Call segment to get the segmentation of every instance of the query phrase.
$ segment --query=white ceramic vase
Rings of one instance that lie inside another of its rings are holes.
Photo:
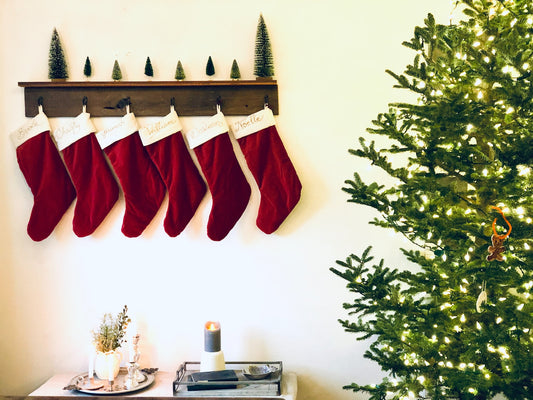
[[[109,352],[103,353],[97,350],[96,355],[94,369],[96,374],[99,379],[104,380],[109,380],[110,370],[113,374],[113,381],[119,373],[120,367],[120,363],[122,358],[122,354],[117,350],[114,350]]]

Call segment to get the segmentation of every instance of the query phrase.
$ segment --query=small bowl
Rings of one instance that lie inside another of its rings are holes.
[[[257,380],[264,379],[268,377],[272,374],[277,372],[278,370],[277,366],[265,365],[251,365],[246,368],[243,368],[242,371],[245,377],[252,380]]]

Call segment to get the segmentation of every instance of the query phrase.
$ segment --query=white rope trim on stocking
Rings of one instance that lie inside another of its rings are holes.
[[[272,110],[266,106],[264,109],[253,114],[244,119],[233,123],[232,128],[233,133],[236,139],[239,139],[246,136],[275,125],[275,121]]]
[[[34,117],[30,120],[25,123],[21,127],[10,134],[10,138],[15,148],[19,147],[21,145],[28,140],[34,137],[43,132],[51,130],[49,122],[47,117],[42,110],[42,107],[39,107],[39,113]]]
[[[190,149],[197,147],[215,137],[221,134],[227,133],[229,131],[229,127],[226,121],[222,112],[216,112],[218,113],[211,117],[208,121],[199,127],[189,131],[186,134],[187,141]]]
[[[138,128],[134,113],[128,113],[122,117],[119,123],[109,128],[102,131],[97,132],[96,134],[100,147],[104,149],[114,143],[138,131]]]
[[[178,115],[173,108],[170,113],[157,122],[149,125],[140,129],[139,128],[139,132],[143,145],[147,146],[165,138],[169,136],[182,130]]]
[[[90,119],[90,113],[83,112],[71,121],[55,130],[52,134],[60,151],[64,149],[82,138],[96,131],[95,127]]]

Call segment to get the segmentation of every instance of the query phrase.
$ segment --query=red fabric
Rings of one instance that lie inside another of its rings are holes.
[[[76,196],[76,192],[59,154],[50,136],[50,131],[45,131],[26,141],[16,149],[17,159],[20,168],[34,196],[34,203],[27,228],[28,235],[35,241],[42,241],[50,235]]]
[[[122,139],[115,142],[104,149],[119,180],[124,194],[126,206],[121,232],[128,237],[139,237],[153,219],[160,207],[165,195],[165,186],[157,170],[143,146],[139,134],[136,132]]]
[[[285,149],[275,126],[271,126],[267,128],[238,139],[239,144],[245,157],[247,164],[257,183],[261,194],[261,199],[256,224],[264,232],[269,234],[277,230],[299,201],[301,193],[302,186],[294,167]]]
[[[169,194],[169,203],[166,216],[164,222],[164,229],[169,236],[174,237],[180,234],[185,228],[194,215],[199,205],[207,190],[206,186],[189,153],[181,132],[178,132],[145,147],[152,160],[156,166],[165,184]]]
[[[213,203],[208,222],[207,229],[208,237],[215,241],[222,240],[230,231],[244,212],[250,197],[251,189],[238,163],[228,134],[224,133],[216,136],[203,144],[194,148],[194,150],[206,179],[213,198]]]
[[[119,192],[118,185],[107,163],[94,133],[90,133],[62,150],[64,160],[69,172],[77,193],[77,199],[74,211],[73,230],[77,236],[82,237],[92,234],[105,218],[118,199]]]

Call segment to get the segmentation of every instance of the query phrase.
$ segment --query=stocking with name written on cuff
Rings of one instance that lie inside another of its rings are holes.
[[[218,241],[226,237],[242,215],[247,206],[251,193],[251,189],[242,171],[234,153],[232,144],[228,133],[229,128],[222,113],[219,111],[203,125],[185,134],[190,148],[194,150],[212,195],[213,204],[209,217],[207,229],[208,236],[211,240]]]
[[[276,128],[273,114],[270,108],[266,107],[262,110],[253,114],[242,120],[235,122],[231,128],[245,157],[248,166],[259,188],[261,197],[256,224],[263,232],[270,234],[277,230],[294,208],[300,199],[302,186],[295,169],[287,153]]]
[[[143,146],[138,131],[137,124],[134,114],[128,112],[119,123],[112,127],[97,133],[96,136],[101,147],[109,159],[123,190],[126,206],[121,232],[128,237],[139,237],[155,216],[163,201],[165,194],[165,186],[155,166]]]
[[[84,237],[93,233],[103,221],[118,199],[119,191],[118,185],[109,167],[95,135],[95,128],[90,119],[90,113],[83,112],[74,119],[53,132],[54,137],[69,172],[77,193],[77,198],[74,211],[73,230],[78,237]]]
[[[165,232],[172,237],[179,235],[185,228],[194,215],[207,190],[206,186],[189,153],[181,132],[182,128],[176,111],[172,108],[169,114],[156,123],[140,129],[139,133],[146,150],[157,168],[167,188],[169,195],[169,203],[164,222]]]
[[[58,151],[50,135],[50,127],[48,119],[39,106],[39,112],[36,116],[10,135],[12,141],[16,149],[17,161],[34,198],[34,202],[27,228],[27,233],[33,241],[42,241],[50,235],[76,197],[76,192]]]

